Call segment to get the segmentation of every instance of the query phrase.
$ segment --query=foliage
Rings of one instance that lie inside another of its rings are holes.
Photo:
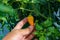
[[[2,40],[2,39],[6,34],[12,30],[17,23],[18,22],[29,15],[32,15],[34,18],[35,24],[35,28],[36,32],[33,33],[35,34],[37,39],[40,40],[60,40],[60,12],[59,14],[60,10],[60,0],[0,0],[0,40]]]

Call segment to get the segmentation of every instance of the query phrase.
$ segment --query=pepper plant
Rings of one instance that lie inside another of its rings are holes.
[[[17,23],[21,20],[29,15],[32,15],[34,17],[35,29],[37,31],[34,32],[35,36],[34,38],[37,38],[39,40],[60,40],[60,0],[0,0],[0,40],[2,40],[3,37],[14,28]],[[28,26],[29,26],[28,22],[26,25],[25,24],[23,28],[27,27]]]

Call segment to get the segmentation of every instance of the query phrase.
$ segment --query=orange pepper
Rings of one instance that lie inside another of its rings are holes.
[[[34,26],[34,17],[31,15],[30,15],[26,18],[28,19],[28,23],[32,26]]]

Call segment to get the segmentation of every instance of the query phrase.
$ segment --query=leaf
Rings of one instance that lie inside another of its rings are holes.
[[[38,31],[43,30],[43,27],[41,25],[37,24],[36,25],[36,30]]]
[[[46,4],[47,2],[47,0],[39,0],[41,4]]]
[[[33,0],[30,2],[35,3],[39,3],[39,1],[37,0]]]
[[[8,6],[1,3],[0,4],[0,11],[2,12],[9,13],[11,16],[12,14],[15,15],[16,14],[15,10],[10,6],[8,4]]]
[[[0,0],[1,3],[3,1],[1,0]]]
[[[49,27],[48,30],[49,31],[53,33],[55,32],[55,28],[52,26],[53,27]]]
[[[7,4],[8,0],[2,0],[4,1],[2,2]]]
[[[52,24],[52,20],[48,19],[43,23],[41,24],[44,25],[46,27],[53,25]]]
[[[37,31],[33,33],[36,35],[38,35],[40,33]]]
[[[39,31],[36,31],[33,33],[37,36],[35,37],[40,37],[41,36]]]
[[[41,40],[45,40],[47,39],[43,36],[42,36],[38,39]]]
[[[30,1],[28,0],[22,0],[22,2],[27,3]]]
[[[46,36],[50,36],[52,33],[51,32],[47,32]]]
[[[0,20],[2,20],[6,22],[7,22],[7,19],[5,17],[1,17],[0,15]]]
[[[46,0],[33,0],[30,2],[35,3],[39,3],[43,4],[46,3]]]
[[[60,2],[60,0],[56,0],[59,2]]]

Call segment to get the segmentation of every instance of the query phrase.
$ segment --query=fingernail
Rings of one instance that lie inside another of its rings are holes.
[[[27,22],[27,18],[24,18],[24,22]]]
[[[30,26],[29,29],[33,29],[33,26]]]

